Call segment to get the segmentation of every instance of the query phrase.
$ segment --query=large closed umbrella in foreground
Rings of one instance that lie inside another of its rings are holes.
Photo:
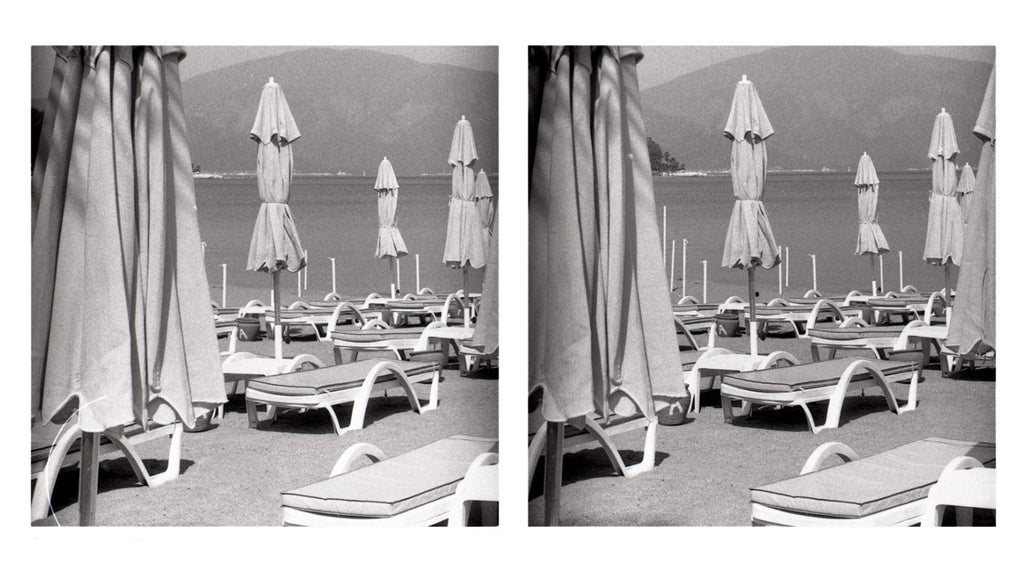
[[[727,232],[721,266],[747,270],[750,307],[750,353],[757,355],[755,270],[758,266],[769,270],[780,262],[780,256],[762,199],[767,171],[767,150],[765,142],[774,132],[753,83],[744,75],[736,87],[724,133],[731,142],[730,172],[735,203]]]
[[[403,255],[407,254],[407,248],[397,225],[397,206],[399,185],[393,167],[386,157],[380,162],[374,187],[378,197],[378,234],[375,254],[376,258],[387,258],[389,262],[389,269],[393,266],[396,260]],[[401,289],[396,279],[396,287]]]
[[[887,241],[877,220],[877,211],[879,180],[874,166],[871,157],[865,152],[860,159],[854,184],[858,192],[858,235],[855,251],[857,255],[869,254],[871,266],[871,280],[874,288],[876,280],[876,267],[875,262],[876,256],[889,252]]]
[[[966,241],[966,231],[968,224],[970,205],[974,198],[973,193],[976,186],[976,180],[974,172],[969,163],[965,163],[957,183],[956,191],[958,195],[964,219],[965,231],[965,243]]]
[[[135,422],[144,427],[181,420],[187,427],[225,401],[217,340],[210,314],[208,284],[202,256],[189,149],[187,143],[178,65],[185,52],[178,47],[61,47],[57,52],[46,114],[50,118],[33,172],[33,197],[39,199],[33,218],[32,259],[32,420],[63,423],[76,415],[83,434],[79,503],[82,525],[95,522],[96,470],[99,433]]]
[[[469,314],[468,303],[469,296],[467,288],[469,267],[480,268],[486,264],[486,254],[483,242],[483,233],[475,201],[475,174],[472,165],[478,158],[471,124],[463,117],[457,122],[454,132],[448,160],[452,170],[452,190],[450,198],[443,261],[450,267],[463,269],[464,312],[467,323]]]
[[[963,218],[956,191],[957,178],[955,161],[959,151],[951,115],[943,109],[935,118],[928,155],[932,162],[932,185],[929,201],[929,208],[924,257],[927,262],[944,268],[945,288],[946,299],[950,301],[950,264],[960,266],[963,244]]]
[[[952,311],[946,343],[948,347],[961,352],[984,352],[986,348],[994,350],[996,345],[996,158],[995,150],[996,134],[995,71],[993,68],[974,132],[983,143],[972,202],[969,206],[968,220],[962,264],[957,284],[957,304]]]
[[[643,55],[638,47],[559,47],[547,47],[547,66],[536,71],[544,77],[529,199],[529,386],[531,394],[542,393],[542,414],[547,423],[545,494],[546,523],[557,524],[560,501],[562,440],[565,423],[593,414],[641,414],[655,425],[655,400],[674,399],[687,406],[666,275],[661,265],[655,200],[637,76],[637,63]]]
[[[292,144],[301,136],[280,86],[271,79],[263,88],[250,136],[256,142],[256,176],[261,204],[255,224],[248,257],[247,270],[269,272],[273,275],[275,330],[275,357],[281,358],[280,320],[281,292],[279,288],[279,274],[281,270],[297,272],[307,264],[294,221],[288,204],[294,164]]]
[[[494,226],[495,211],[492,192],[487,175],[482,169],[475,176],[474,193],[475,201],[481,224],[485,252],[488,256],[487,264],[490,265],[490,245],[492,237],[492,230]]]

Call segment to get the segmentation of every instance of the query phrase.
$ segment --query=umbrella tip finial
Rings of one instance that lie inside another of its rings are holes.
[[[466,119],[465,115],[462,115],[461,117],[461,121],[465,121]]]
[[[746,74],[743,74],[741,80],[743,82],[747,82],[748,80],[748,78]]]
[[[944,114],[946,113],[946,110],[943,106],[941,109],[941,113]]]

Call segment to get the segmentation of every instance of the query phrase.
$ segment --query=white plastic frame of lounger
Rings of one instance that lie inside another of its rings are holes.
[[[435,321],[424,327],[422,332],[414,338],[398,338],[369,342],[362,342],[346,340],[343,332],[336,332],[332,336],[334,355],[336,364],[343,364],[342,351],[347,350],[352,353],[351,362],[356,361],[360,352],[368,351],[379,352],[392,352],[398,360],[404,360],[402,352],[424,350],[428,348],[429,331],[436,328],[446,327],[441,321]],[[370,320],[362,326],[361,330],[388,329],[390,325],[380,320]]]
[[[814,304],[810,312],[798,311],[780,313],[776,312],[757,312],[757,321],[760,325],[767,326],[771,324],[787,324],[791,327],[798,338],[805,339],[809,338],[808,330],[813,329],[822,313],[829,312],[836,318],[842,318],[841,322],[848,318],[860,316],[860,310],[843,310],[835,303],[827,299],[822,299]],[[777,305],[781,300],[775,299],[768,303],[769,306]],[[744,314],[749,317],[749,308]]]
[[[928,509],[928,498],[923,498],[858,518],[836,518],[803,514],[774,508],[757,503],[752,503],[751,525],[797,526],[806,527],[867,526],[912,526],[924,522],[924,516]],[[852,448],[840,442],[827,442],[816,448],[808,458],[800,472],[800,476],[823,469],[825,462],[831,457],[835,456],[847,463],[859,458]],[[954,470],[961,466],[967,465],[981,467],[981,463],[971,457],[959,457],[948,463],[940,477],[946,475],[949,470]]]
[[[701,374],[706,368],[705,364],[710,359],[727,355],[750,359],[750,363],[744,366],[745,370],[736,371],[759,370],[779,366],[783,363],[790,365],[795,365],[800,363],[796,357],[786,351],[777,351],[765,356],[759,356],[758,360],[752,359],[749,354],[741,354],[725,348],[707,348],[690,370],[684,373],[684,380],[690,393],[691,398],[688,413],[700,412],[700,395],[703,387],[701,381],[705,375],[709,377],[707,389],[711,390],[714,385],[714,379],[721,376],[721,371],[709,375]]]
[[[183,426],[180,421],[171,424],[158,426],[126,436],[123,426],[109,429],[101,434],[110,440],[109,444],[101,443],[99,447],[100,456],[118,451],[124,454],[140,483],[153,487],[157,487],[174,479],[179,475]],[[77,464],[80,452],[69,452],[75,440],[81,437],[82,432],[79,423],[69,423],[55,438],[44,465],[41,461],[33,465],[32,476],[36,481],[31,504],[31,519],[35,521],[46,517],[50,508],[50,497],[59,472],[63,468]],[[167,470],[151,476],[134,446],[163,436],[170,436]],[[41,464],[40,468],[36,468],[37,464]]]
[[[322,408],[327,410],[338,437],[349,431],[362,429],[370,396],[375,387],[381,386],[385,389],[400,387],[404,390],[412,409],[422,414],[438,407],[438,386],[440,370],[436,369],[410,378],[399,365],[389,360],[381,360],[369,370],[360,386],[322,393],[294,396],[279,395],[250,388],[246,390],[246,404],[250,427],[272,422],[277,418],[277,408],[310,409]],[[334,405],[353,402],[352,413],[348,427],[342,428],[333,408]],[[426,404],[421,404],[412,384],[430,382],[429,398]],[[268,407],[266,417],[260,418],[256,404],[263,404]],[[396,379],[378,384],[377,380],[386,374],[392,374]]]
[[[657,431],[657,420],[650,421],[643,417],[629,418],[610,425],[601,425],[591,415],[571,420],[566,423],[587,433],[564,437],[563,450],[595,441],[602,447],[617,473],[628,479],[654,469]],[[642,461],[627,467],[610,436],[635,430],[646,427]],[[540,458],[546,447],[547,426],[545,421],[530,440],[528,453],[529,463],[529,478],[531,483]]]
[[[497,526],[497,519],[494,513],[499,499],[499,459],[497,453],[486,453],[478,455],[471,464],[464,478],[457,486],[448,521],[448,527],[466,527],[472,502],[491,503],[495,504],[482,506],[483,526]]]
[[[305,526],[309,527],[324,526],[432,526],[450,518],[455,514],[454,505],[463,503],[458,499],[458,486],[455,493],[424,504],[396,515],[383,518],[351,517],[319,514],[283,506],[282,515],[282,523],[286,526]],[[374,464],[386,459],[383,451],[369,443],[356,443],[345,450],[331,471],[330,478],[352,471],[352,467],[359,458],[365,456]],[[470,477],[476,469],[497,463],[498,454],[493,453],[484,453],[477,456],[470,465],[464,478]]]
[[[898,337],[884,336],[886,337],[849,339],[842,340],[825,338],[818,336],[810,336],[812,361],[817,362],[821,360],[820,349],[825,348],[829,353],[828,359],[834,358],[837,350],[870,350],[877,359],[884,360],[887,352],[892,351],[910,351],[910,345],[907,329],[927,325],[923,320],[913,320],[905,326]],[[840,328],[855,326],[865,327],[869,325],[861,318],[849,318],[841,324]]]
[[[973,522],[972,508],[996,509],[996,470],[984,467],[982,463],[970,456],[960,456],[949,463],[941,474],[937,482],[929,491],[921,517],[921,527],[940,527],[946,506],[955,506],[957,526],[970,526]]]
[[[919,373],[917,369],[912,371],[907,402],[900,407],[892,390],[892,384],[901,381],[906,375],[901,372],[890,380],[870,359],[859,359],[848,365],[836,384],[805,390],[785,392],[765,392],[742,389],[731,385],[724,381],[721,386],[723,414],[726,422],[730,422],[737,416],[744,417],[749,415],[754,405],[779,406],[783,407],[798,406],[802,409],[806,417],[810,431],[815,434],[822,430],[838,428],[840,415],[847,393],[853,390],[865,389],[877,385],[881,390],[890,409],[898,414],[916,410]],[[807,404],[821,401],[828,401],[828,409],[825,423],[817,426]],[[739,412],[734,415],[732,401],[737,399],[742,403]],[[868,373],[872,378],[856,381],[852,379],[860,373]]]

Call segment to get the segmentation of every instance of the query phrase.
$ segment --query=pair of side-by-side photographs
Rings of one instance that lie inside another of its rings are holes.
[[[530,526],[995,526],[995,507],[995,57],[995,46],[527,46],[525,150],[500,145],[508,92],[499,96],[498,46],[33,46],[32,51],[31,526],[508,526],[500,507],[524,508]],[[498,426],[509,418],[527,422],[528,438],[508,437]],[[506,497],[509,478],[527,483],[528,502]],[[499,270],[499,253],[525,255],[526,266]],[[527,470],[500,471],[511,452],[526,455]],[[527,415],[501,402],[526,396]],[[500,194],[501,170],[517,184]]]

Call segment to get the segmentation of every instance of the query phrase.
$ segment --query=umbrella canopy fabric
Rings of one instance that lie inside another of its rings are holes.
[[[483,233],[474,198],[475,174],[471,166],[474,161],[478,159],[471,124],[463,117],[455,126],[448,162],[452,167],[452,191],[449,201],[449,211],[443,260],[449,266],[462,268],[468,265],[474,268],[482,268],[486,262],[486,251],[484,246]]]
[[[858,235],[855,253],[859,255],[866,254],[883,254],[890,251],[885,237],[877,221],[877,210],[879,179],[870,156],[865,152],[860,159],[855,180],[855,185],[858,191],[858,206],[859,224]]]
[[[259,195],[262,202],[256,219],[247,262],[247,270],[274,272],[282,269],[295,272],[305,266],[305,259],[297,229],[288,204],[294,164],[292,144],[301,136],[279,84],[271,81],[264,86],[250,136],[257,143],[257,165],[256,172]]]
[[[476,208],[480,219],[482,230],[485,253],[488,254],[488,263],[490,263],[490,246],[492,238],[492,229],[494,225],[495,213],[493,198],[493,194],[486,174],[482,169],[476,174],[474,189],[474,196],[476,204]]]
[[[780,262],[780,256],[762,199],[767,171],[767,150],[765,142],[774,132],[753,83],[743,79],[737,84],[724,134],[732,141],[730,168],[734,195],[736,199],[728,228],[722,260],[722,267],[747,269],[759,266],[769,270]]]
[[[965,231],[968,220],[968,215],[973,198],[973,194],[976,184],[976,180],[974,172],[969,163],[965,163],[961,171],[960,177],[957,184],[956,191],[959,198],[964,219]]]
[[[957,178],[955,161],[959,151],[951,115],[944,110],[935,117],[928,155],[932,162],[932,183],[924,255],[924,260],[935,265],[960,264],[963,245],[963,218],[956,191]]]
[[[58,48],[47,111],[50,116],[33,174],[33,197],[39,199],[33,219],[32,380],[32,420],[62,422],[77,409],[82,430],[89,434],[136,422],[143,426],[181,421],[191,428],[195,420],[226,401],[217,342],[209,307],[209,291],[202,254],[178,66],[185,53],[179,48],[103,46]]]
[[[963,259],[957,286],[957,303],[952,312],[946,344],[953,349],[967,351],[983,345],[995,350],[996,341],[996,152],[995,69],[992,69],[981,110],[973,133],[983,142],[974,193],[974,201],[970,204]]]
[[[379,258],[389,257],[394,258],[407,254],[407,249],[402,236],[397,226],[397,202],[399,185],[392,166],[386,156],[379,165],[377,176],[374,187],[378,195],[378,237],[375,255]]]
[[[542,415],[549,422],[561,422],[592,413],[643,414],[654,420],[654,397],[687,398],[677,348],[667,279],[661,264],[654,194],[636,68],[643,54],[637,47],[548,47],[549,63],[541,104],[529,202],[529,288],[530,309],[529,392],[543,391]]]
[[[499,253],[498,226],[496,218],[494,224],[493,235],[490,242],[479,308],[473,338],[470,345],[481,349],[486,354],[492,353],[498,348],[499,342]]]

